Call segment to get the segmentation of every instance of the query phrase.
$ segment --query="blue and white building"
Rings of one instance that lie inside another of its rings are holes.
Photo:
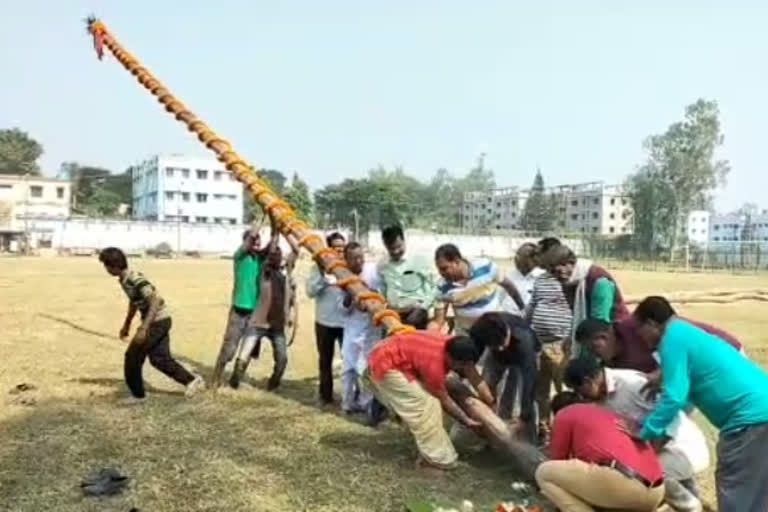
[[[172,154],[155,156],[137,165],[132,168],[132,210],[134,219],[190,223],[213,224],[241,224],[243,220],[243,187],[225,168],[223,164],[216,160]]]

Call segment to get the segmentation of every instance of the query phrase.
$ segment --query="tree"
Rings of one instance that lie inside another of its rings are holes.
[[[399,223],[411,226],[423,218],[424,213],[429,206],[426,201],[426,186],[414,177],[410,176],[400,167],[391,171],[380,167],[369,171],[368,178],[358,179],[346,179],[340,183],[326,186],[315,193],[315,209],[318,222],[323,227],[355,226],[355,220],[361,233],[367,232],[374,226],[379,227],[394,223]]]
[[[493,171],[485,168],[481,157],[476,166],[464,177],[456,179],[445,169],[439,169],[427,184],[410,175],[400,167],[391,170],[381,167],[369,171],[367,179],[347,179],[339,183],[326,186],[315,192],[315,211],[318,225],[322,227],[353,227],[356,216],[361,232],[365,232],[374,226],[380,227],[394,223],[425,229],[435,229],[439,226],[460,226],[462,201],[464,193],[474,191],[488,192],[496,186]]]
[[[248,190],[244,189],[243,200],[243,220],[245,223],[258,222],[263,222],[264,218],[264,214],[262,208],[252,197]],[[260,178],[266,182],[279,197],[283,196],[286,179],[285,175],[280,171],[273,169],[265,169],[257,172]]]
[[[456,187],[462,192],[489,192],[496,188],[494,170],[486,168],[484,162],[485,158],[485,154],[481,154],[478,158],[477,164],[464,177],[457,180]]]
[[[544,233],[552,230],[553,224],[552,198],[545,196],[545,189],[544,180],[540,170],[541,169],[537,169],[533,184],[523,210],[521,221],[521,228],[527,231],[538,233]]]
[[[40,175],[40,169],[37,161],[43,153],[43,148],[41,144],[32,138],[26,133],[17,128],[0,130],[0,174],[21,174]]]
[[[685,108],[685,120],[671,124],[663,134],[650,136],[643,144],[648,154],[647,161],[627,182],[635,213],[635,232],[644,247],[650,248],[662,243],[674,253],[683,219],[691,210],[704,207],[710,203],[713,190],[724,181],[730,169],[728,161],[716,159],[716,151],[724,141],[719,118],[719,110],[716,102],[701,99]]]
[[[460,225],[460,219],[463,194],[457,186],[457,179],[445,169],[441,168],[436,171],[426,188],[423,201],[425,208],[422,227],[432,229],[445,225],[451,225],[456,226]]]
[[[72,192],[72,208],[73,212],[90,216],[112,216],[118,214],[121,204],[132,204],[132,188],[131,167],[120,174],[113,174],[110,170],[99,167],[86,165],[82,166],[75,162],[63,162],[60,167],[59,176],[70,180]]]
[[[313,218],[313,204],[308,184],[299,177],[297,173],[294,173],[291,184],[284,192],[283,197],[286,202],[293,207],[300,219],[306,222],[312,222]]]

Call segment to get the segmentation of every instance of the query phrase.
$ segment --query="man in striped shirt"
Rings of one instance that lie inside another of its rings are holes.
[[[565,347],[571,335],[572,313],[560,283],[551,273],[547,272],[535,279],[531,300],[526,309],[526,317],[542,346],[539,362],[539,376],[537,386],[537,400],[539,412],[539,434],[546,439],[548,433],[551,414],[550,400],[552,383],[558,393],[562,390],[562,378],[563,366],[567,360]],[[560,243],[555,239],[545,239],[539,242],[539,253],[545,252],[553,243]]]
[[[436,311],[435,323],[440,327],[444,322],[447,305],[452,305],[455,315],[455,334],[466,334],[474,322],[485,313],[504,310],[503,303],[507,294],[522,311],[524,303],[517,289],[511,280],[503,274],[497,264],[485,258],[477,259],[471,263],[462,256],[458,248],[453,243],[439,246],[435,254],[435,263],[442,278],[438,283],[438,298],[445,305]]]
[[[142,373],[144,363],[148,357],[151,365],[172,379],[186,387],[186,396],[192,396],[206,385],[202,378],[194,375],[176,361],[170,353],[170,332],[172,321],[164,300],[149,280],[141,273],[128,268],[127,259],[123,251],[115,247],[109,247],[102,250],[99,255],[99,260],[110,275],[117,277],[120,285],[128,299],[128,310],[119,335],[121,339],[127,339],[130,333],[131,324],[137,312],[141,314],[141,323],[130,342],[125,354],[124,368],[125,380],[133,398],[127,403],[139,403],[145,398],[145,390]]]

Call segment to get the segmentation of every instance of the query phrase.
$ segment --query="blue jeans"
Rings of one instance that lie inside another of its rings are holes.
[[[287,364],[287,345],[284,330],[249,326],[246,330],[238,355],[238,359],[245,368],[250,360],[252,352],[258,354],[261,339],[264,337],[268,338],[272,346],[273,352],[274,366],[271,380],[279,382],[284,374]]]

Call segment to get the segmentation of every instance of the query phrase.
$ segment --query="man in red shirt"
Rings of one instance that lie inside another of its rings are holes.
[[[555,415],[551,436],[550,451],[551,460],[540,465],[535,476],[542,493],[563,512],[591,512],[596,508],[643,512],[654,512],[664,497],[663,472],[662,467],[652,446],[647,443],[634,440],[621,428],[621,416],[597,404],[581,403],[576,393],[562,392],[553,399],[552,408]]]
[[[394,335],[380,342],[369,355],[366,376],[378,399],[402,419],[414,436],[420,456],[420,461],[434,468],[449,469],[455,466],[457,459],[456,451],[443,425],[443,410],[467,428],[477,429],[482,425],[468,416],[448,394],[445,383],[448,372],[453,370],[467,378],[476,389],[481,399],[490,405],[494,402],[492,394],[474,366],[479,358],[476,347],[468,337],[462,336],[451,337],[434,331],[414,331]]]

